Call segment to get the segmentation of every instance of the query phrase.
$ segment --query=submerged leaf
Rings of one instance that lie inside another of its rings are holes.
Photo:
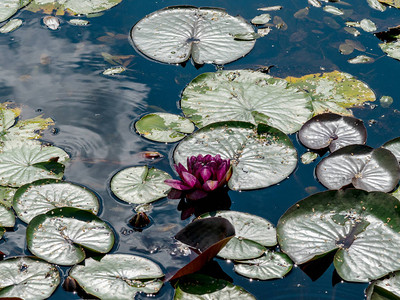
[[[165,113],[154,113],[143,116],[139,121],[135,122],[135,128],[139,134],[148,139],[159,142],[174,142],[178,141],[182,139],[188,134],[192,133],[195,128],[193,123],[189,120],[181,116],[173,114]]]
[[[114,299],[129,300],[134,299],[137,293],[155,294],[160,290],[163,284],[161,279],[164,275],[160,267],[155,263],[148,259],[139,256],[124,254],[107,254],[98,261],[91,258],[84,260],[84,265],[77,265],[72,268],[69,275],[77,281],[80,286],[84,289],[86,293],[93,295],[102,299]]]
[[[185,116],[192,120],[199,128],[215,122],[232,120],[250,122],[254,124],[263,123],[277,128],[286,133],[292,133],[298,131],[302,125],[312,116],[311,98],[296,88],[289,87],[285,80],[273,77],[258,71],[244,70],[220,71],[213,73],[204,73],[192,80],[182,93],[181,106]]]
[[[339,189],[351,184],[356,188],[368,191],[376,191],[389,192],[393,190],[398,183],[400,178],[400,169],[396,157],[388,150],[381,148],[374,149],[370,147],[362,145],[351,145],[342,148],[334,152],[320,162],[317,166],[316,171],[316,175],[319,181],[326,187],[330,189]]]
[[[291,85],[307,91],[311,96],[315,114],[319,114],[329,112],[347,115],[353,114],[345,108],[360,106],[367,101],[375,101],[375,94],[366,84],[356,79],[352,75],[338,71],[334,71],[329,73],[321,73],[306,75],[300,78],[288,77],[286,79]]]
[[[37,258],[23,257],[15,257],[0,262],[0,299],[10,299],[15,298],[19,299],[32,300],[45,299],[49,298],[58,286],[60,282],[60,277],[59,272],[56,267]]]
[[[191,57],[196,64],[212,63],[217,64],[225,64],[238,59],[250,52],[255,43],[254,39],[246,41],[240,41],[233,38],[237,34],[253,34],[254,31],[251,25],[241,18],[231,16],[221,9],[205,8],[198,8],[190,6],[174,6],[162,9],[151,14],[139,21],[132,29],[130,34],[134,47],[148,57],[155,60],[167,63],[182,63],[186,61]]]
[[[234,190],[246,190],[266,187],[277,183],[287,178],[295,168],[297,164],[297,153],[290,139],[283,133],[275,128],[260,124],[256,126],[252,124],[243,122],[222,122],[209,125],[199,130],[179,143],[174,152],[174,160],[175,164],[182,163],[185,167],[187,157],[202,154],[220,155],[222,159],[230,159],[232,170],[232,176],[227,185]]]
[[[280,219],[277,226],[278,239],[282,251],[289,255],[294,262],[298,264],[304,263],[335,250],[334,264],[338,273],[344,280],[358,282],[367,282],[381,277],[400,268],[400,254],[398,250],[400,246],[400,207],[397,199],[385,193],[379,192],[368,192],[360,190],[351,189],[344,191],[327,191],[315,194],[296,203]]]
[[[164,183],[165,180],[173,178],[169,174],[161,170],[153,168],[149,168],[145,165],[140,167],[132,167],[124,169],[114,175],[111,181],[111,191],[121,200],[129,203],[138,204],[150,203],[161,198],[166,197],[171,188],[171,187]]]

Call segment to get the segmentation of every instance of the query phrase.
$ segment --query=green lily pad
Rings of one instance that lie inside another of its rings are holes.
[[[399,8],[400,8],[400,0],[377,0],[380,2],[394,7]]]
[[[234,211],[217,211],[219,212],[208,213],[201,215],[200,218],[215,217],[221,217],[226,219],[235,227],[235,237],[232,238],[218,254],[218,256],[227,259],[239,260],[256,258],[262,255],[266,250],[265,246],[275,246],[277,242],[276,237],[276,229],[270,222],[260,217],[246,213]]]
[[[279,278],[283,278],[292,268],[293,264],[289,257],[286,254],[278,252],[267,251],[259,258],[254,259],[250,260],[244,260],[235,262],[234,268],[235,272],[243,276],[250,278],[262,280],[267,280]]]
[[[32,0],[31,4],[26,8],[29,10],[34,12],[43,10],[46,13],[50,13],[54,10],[56,10],[58,15],[64,14],[64,11],[68,11],[74,14],[81,14],[85,15],[98,13],[109,9],[120,3],[123,0],[95,0],[97,1],[89,0],[84,1],[80,0]]]
[[[0,185],[14,187],[18,187],[36,180],[47,178],[61,179],[63,177],[64,165],[61,163],[65,163],[69,158],[68,154],[61,149],[53,146],[42,145],[38,142],[34,141],[9,141],[4,143],[2,148],[0,150]]]
[[[159,142],[174,142],[178,141],[182,139],[188,134],[192,133],[195,128],[193,123],[189,120],[185,118],[178,115],[166,113],[154,113],[143,116],[139,121],[135,122],[135,128],[138,133],[147,139]]]
[[[395,197],[400,201],[400,186],[398,189],[391,193],[391,195]]]
[[[398,60],[400,60],[400,40],[394,40],[396,41],[382,43],[380,44],[379,45],[383,52],[385,52],[388,56]]]
[[[114,243],[114,235],[112,230],[106,223],[90,212],[69,207],[67,208],[60,208],[54,209],[44,214],[39,215],[32,219],[27,228],[26,235],[28,249],[36,256],[49,262],[61,265],[73,265],[78,263],[85,259],[85,255],[84,248],[94,252],[105,253],[110,251]]]
[[[314,117],[303,125],[299,132],[298,136],[300,141],[305,147],[316,150],[317,149],[322,149],[328,147],[331,152],[333,152],[348,145],[357,144],[365,144],[367,137],[367,132],[362,120],[357,119],[353,117],[345,116],[329,113],[321,114]]]
[[[307,91],[312,98],[312,103],[314,110],[314,114],[318,114],[330,112],[345,115],[352,115],[351,111],[347,110],[347,108],[360,106],[367,101],[375,101],[375,94],[367,85],[349,74],[337,71],[327,73],[310,74],[299,78],[293,77],[287,77],[286,80],[293,86]]]
[[[226,64],[242,57],[252,50],[255,43],[254,39],[247,41],[238,41],[233,37],[237,34],[241,34],[254,33],[252,26],[243,19],[229,15],[224,10],[216,8],[199,8],[191,6],[171,6],[152,13],[141,20],[133,27],[130,34],[134,47],[139,51],[150,58],[164,63],[177,64],[185,62],[191,57],[193,61],[197,64],[211,63],[216,64]]]
[[[60,277],[59,272],[55,266],[35,258],[23,257],[15,257],[0,262],[0,298],[5,299],[18,298],[28,300],[48,299],[58,286],[60,282]]]
[[[155,294],[159,291],[163,284],[161,279],[164,275],[160,267],[155,263],[148,259],[138,256],[123,254],[110,254],[105,256],[99,261],[89,258],[84,261],[84,265],[77,265],[72,268],[69,275],[76,280],[86,293],[93,295],[101,299],[116,299],[127,300],[134,299],[136,294],[140,292],[151,294]]]
[[[315,194],[296,203],[280,219],[277,226],[278,240],[282,250],[297,264],[305,263],[335,250],[334,264],[338,273],[344,280],[358,282],[367,282],[381,277],[400,268],[400,254],[398,250],[400,246],[400,207],[397,199],[383,192],[368,192],[361,190],[350,189],[343,191],[327,191]]]
[[[399,162],[400,164],[400,137],[398,137],[386,142],[383,146],[382,144],[382,148],[384,148],[392,152],[395,156]]]
[[[64,207],[73,207],[84,210],[88,210],[95,214],[97,214],[99,210],[99,201],[96,195],[86,188],[72,183],[53,179],[45,179],[43,180],[38,180],[20,187],[15,194],[13,202],[13,207],[17,215],[23,222],[28,223],[37,215],[46,213],[46,212],[55,208]]]
[[[277,128],[286,133],[295,133],[306,121],[311,118],[313,114],[310,96],[296,88],[288,87],[288,83],[284,80],[272,77],[259,71],[242,70],[222,71],[202,74],[192,80],[182,93],[181,106],[184,114],[195,123],[199,128],[215,122],[235,120],[249,122],[254,124],[263,123]]]
[[[124,169],[114,175],[111,181],[111,190],[120,200],[134,204],[140,204],[149,203],[164,197],[166,197],[171,188],[171,187],[163,182],[167,179],[172,179],[172,177],[167,173],[161,170],[153,168],[149,168],[146,166],[141,166],[139,167],[132,167]]]
[[[396,300],[400,298],[400,273],[399,271],[389,275],[385,278],[372,282],[368,287],[366,291],[367,300]]]
[[[400,178],[400,168],[396,158],[389,150],[381,148],[374,149],[370,147],[362,145],[349,145],[334,152],[320,162],[316,168],[316,175],[318,179],[323,185],[329,189],[339,189],[350,184],[356,188],[368,191],[376,191],[389,192],[393,190],[398,183]]]
[[[22,8],[30,2],[32,0],[2,0],[0,3],[0,23],[7,20],[8,19],[14,15],[18,10]]]
[[[260,124],[256,126],[252,124],[244,122],[221,122],[211,124],[197,131],[180,142],[174,152],[174,160],[176,164],[181,163],[186,166],[187,157],[193,156],[210,154],[214,156],[218,154],[224,159],[230,159],[232,168],[232,176],[227,185],[234,190],[248,190],[267,187],[280,182],[288,177],[295,168],[297,164],[297,153],[290,139],[283,133],[275,128]]]
[[[256,298],[241,287],[234,285],[227,281],[200,274],[193,274],[180,279],[175,286],[174,300],[185,300],[189,299],[193,300],[216,299],[245,300],[255,300]]]

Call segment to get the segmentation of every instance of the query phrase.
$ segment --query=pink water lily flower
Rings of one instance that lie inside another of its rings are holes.
[[[209,155],[202,156],[201,154],[197,156],[188,157],[187,162],[187,169],[180,163],[174,167],[182,180],[166,179],[165,183],[177,190],[185,192],[187,199],[196,200],[206,197],[211,192],[225,185],[232,175],[232,171],[229,159],[222,159],[220,155],[213,156]]]

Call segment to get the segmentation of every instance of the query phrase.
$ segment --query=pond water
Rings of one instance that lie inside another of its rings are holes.
[[[373,34],[362,31],[361,36],[355,37],[343,30],[346,21],[367,18],[375,22],[379,32],[399,24],[400,9],[389,8],[382,12],[371,9],[365,0],[334,3],[337,7],[347,10],[346,16],[336,16],[308,4],[306,0],[280,1],[238,0],[234,1],[216,0],[183,2],[172,0],[124,1],[101,15],[89,19],[90,25],[85,27],[73,26],[67,23],[69,15],[60,16],[62,22],[58,30],[49,30],[42,22],[43,14],[22,11],[17,14],[24,22],[23,26],[12,33],[0,35],[0,98],[2,102],[11,101],[23,105],[23,119],[42,114],[55,120],[54,129],[46,132],[43,138],[68,152],[72,158],[65,171],[65,179],[84,185],[95,191],[101,197],[102,207],[99,216],[113,227],[117,240],[111,253],[129,253],[147,257],[159,263],[165,272],[187,261],[186,257],[173,256],[174,244],[172,236],[191,221],[181,221],[176,200],[163,199],[154,203],[150,214],[153,224],[140,232],[131,230],[127,222],[134,213],[132,206],[116,199],[110,191],[110,179],[118,171],[126,167],[148,164],[174,175],[170,156],[176,144],[166,144],[149,141],[135,133],[132,124],[145,114],[152,112],[165,112],[181,114],[179,106],[180,93],[193,78],[202,73],[216,71],[216,66],[207,65],[197,68],[189,62],[185,66],[161,64],[146,58],[134,50],[128,38],[131,27],[149,13],[168,6],[185,4],[225,8],[230,15],[240,15],[249,21],[260,13],[256,8],[283,4],[283,10],[269,12],[273,16],[280,16],[287,25],[287,30],[274,28],[267,36],[258,39],[253,50],[245,57],[223,67],[228,70],[274,66],[269,73],[280,78],[337,70],[349,73],[368,84],[378,99],[384,95],[393,97],[394,102],[388,109],[379,105],[379,101],[353,110],[354,115],[365,122],[368,132],[367,145],[377,147],[400,134],[400,91],[398,81],[400,62],[385,55],[378,46],[379,41]],[[259,299],[363,299],[366,284],[340,282],[333,286],[332,279],[334,268],[330,267],[318,280],[312,281],[299,267],[295,267],[284,279],[267,281],[250,280],[234,273],[232,263],[219,259],[215,259],[224,272],[233,279],[233,283],[244,288]],[[308,165],[298,164],[297,170],[286,180],[266,189],[242,192],[230,191],[231,209],[258,215],[276,224],[281,215],[294,203],[315,192],[326,190],[313,176],[317,161]],[[30,255],[25,239],[26,225],[18,220],[14,231],[6,233],[0,244],[0,250],[9,256]],[[106,76],[101,73],[112,65],[104,59],[103,53],[126,56],[124,61],[130,61],[125,72],[114,76]],[[365,53],[356,50],[350,55],[342,55],[337,48],[347,39],[356,40],[365,47]],[[346,60],[360,54],[367,54],[376,60],[370,64],[350,64]],[[153,299],[172,299],[174,290],[168,282]],[[77,295],[65,292],[60,286],[50,299],[80,299]],[[164,157],[153,161],[144,159],[140,151],[159,151]],[[307,150],[297,142],[296,134],[289,135],[300,155]],[[303,18],[296,18],[293,14],[308,6],[310,12]],[[61,268],[63,276],[67,276],[68,268]],[[143,294],[137,298],[147,298]]]

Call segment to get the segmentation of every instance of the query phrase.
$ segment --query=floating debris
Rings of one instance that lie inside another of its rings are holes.
[[[345,13],[340,9],[330,5],[327,5],[323,7],[323,10],[329,13],[336,15],[342,15]]]
[[[348,60],[349,63],[354,64],[373,63],[375,61],[374,58],[369,57],[369,56],[364,55],[360,55]]]
[[[118,66],[116,67],[112,67],[107,69],[102,73],[105,75],[115,75],[123,72],[127,70],[122,66]]]
[[[288,29],[288,27],[286,23],[285,23],[281,17],[277,16],[275,16],[273,20],[273,23],[277,29],[280,29],[284,31]]]
[[[386,7],[377,0],[367,0],[368,5],[372,8],[374,9],[382,12],[386,10]]]
[[[52,16],[47,16],[43,18],[43,22],[49,29],[53,30],[57,30],[60,25],[60,19],[56,17]]]
[[[255,40],[261,37],[261,35],[257,33],[253,32],[249,32],[251,33],[236,34],[235,33],[234,38],[235,40],[246,41],[250,41]]]
[[[375,23],[368,19],[364,19],[360,21],[360,26],[364,31],[369,32],[373,32],[377,30]]]
[[[308,0],[308,3],[313,6],[316,7],[321,7],[322,5],[320,1],[316,0]]]
[[[257,33],[262,37],[263,37],[270,33],[271,29],[270,27],[265,27],[267,28],[262,28],[258,29]]]
[[[1,27],[0,28],[0,33],[7,33],[11,32],[15,30],[21,26],[23,22],[21,19],[13,19],[11,20]]]
[[[72,19],[67,22],[70,24],[76,26],[86,26],[90,24],[90,22],[86,20],[80,19]]]
[[[359,32],[356,28],[352,27],[345,27],[344,30],[350,34],[351,34],[356,37],[360,35],[361,34],[360,31]]]
[[[257,25],[263,25],[267,23],[271,20],[271,18],[270,14],[261,14],[261,15],[254,17],[251,21],[252,24]]]
[[[313,152],[307,152],[305,153],[301,156],[301,162],[304,164],[309,164],[313,162],[318,156],[319,155]]]
[[[393,102],[393,98],[389,96],[382,96],[380,99],[380,103],[383,108],[387,108],[390,107]]]
[[[268,7],[259,8],[256,10],[263,11],[275,11],[280,10],[284,7],[282,6],[272,6]]]

